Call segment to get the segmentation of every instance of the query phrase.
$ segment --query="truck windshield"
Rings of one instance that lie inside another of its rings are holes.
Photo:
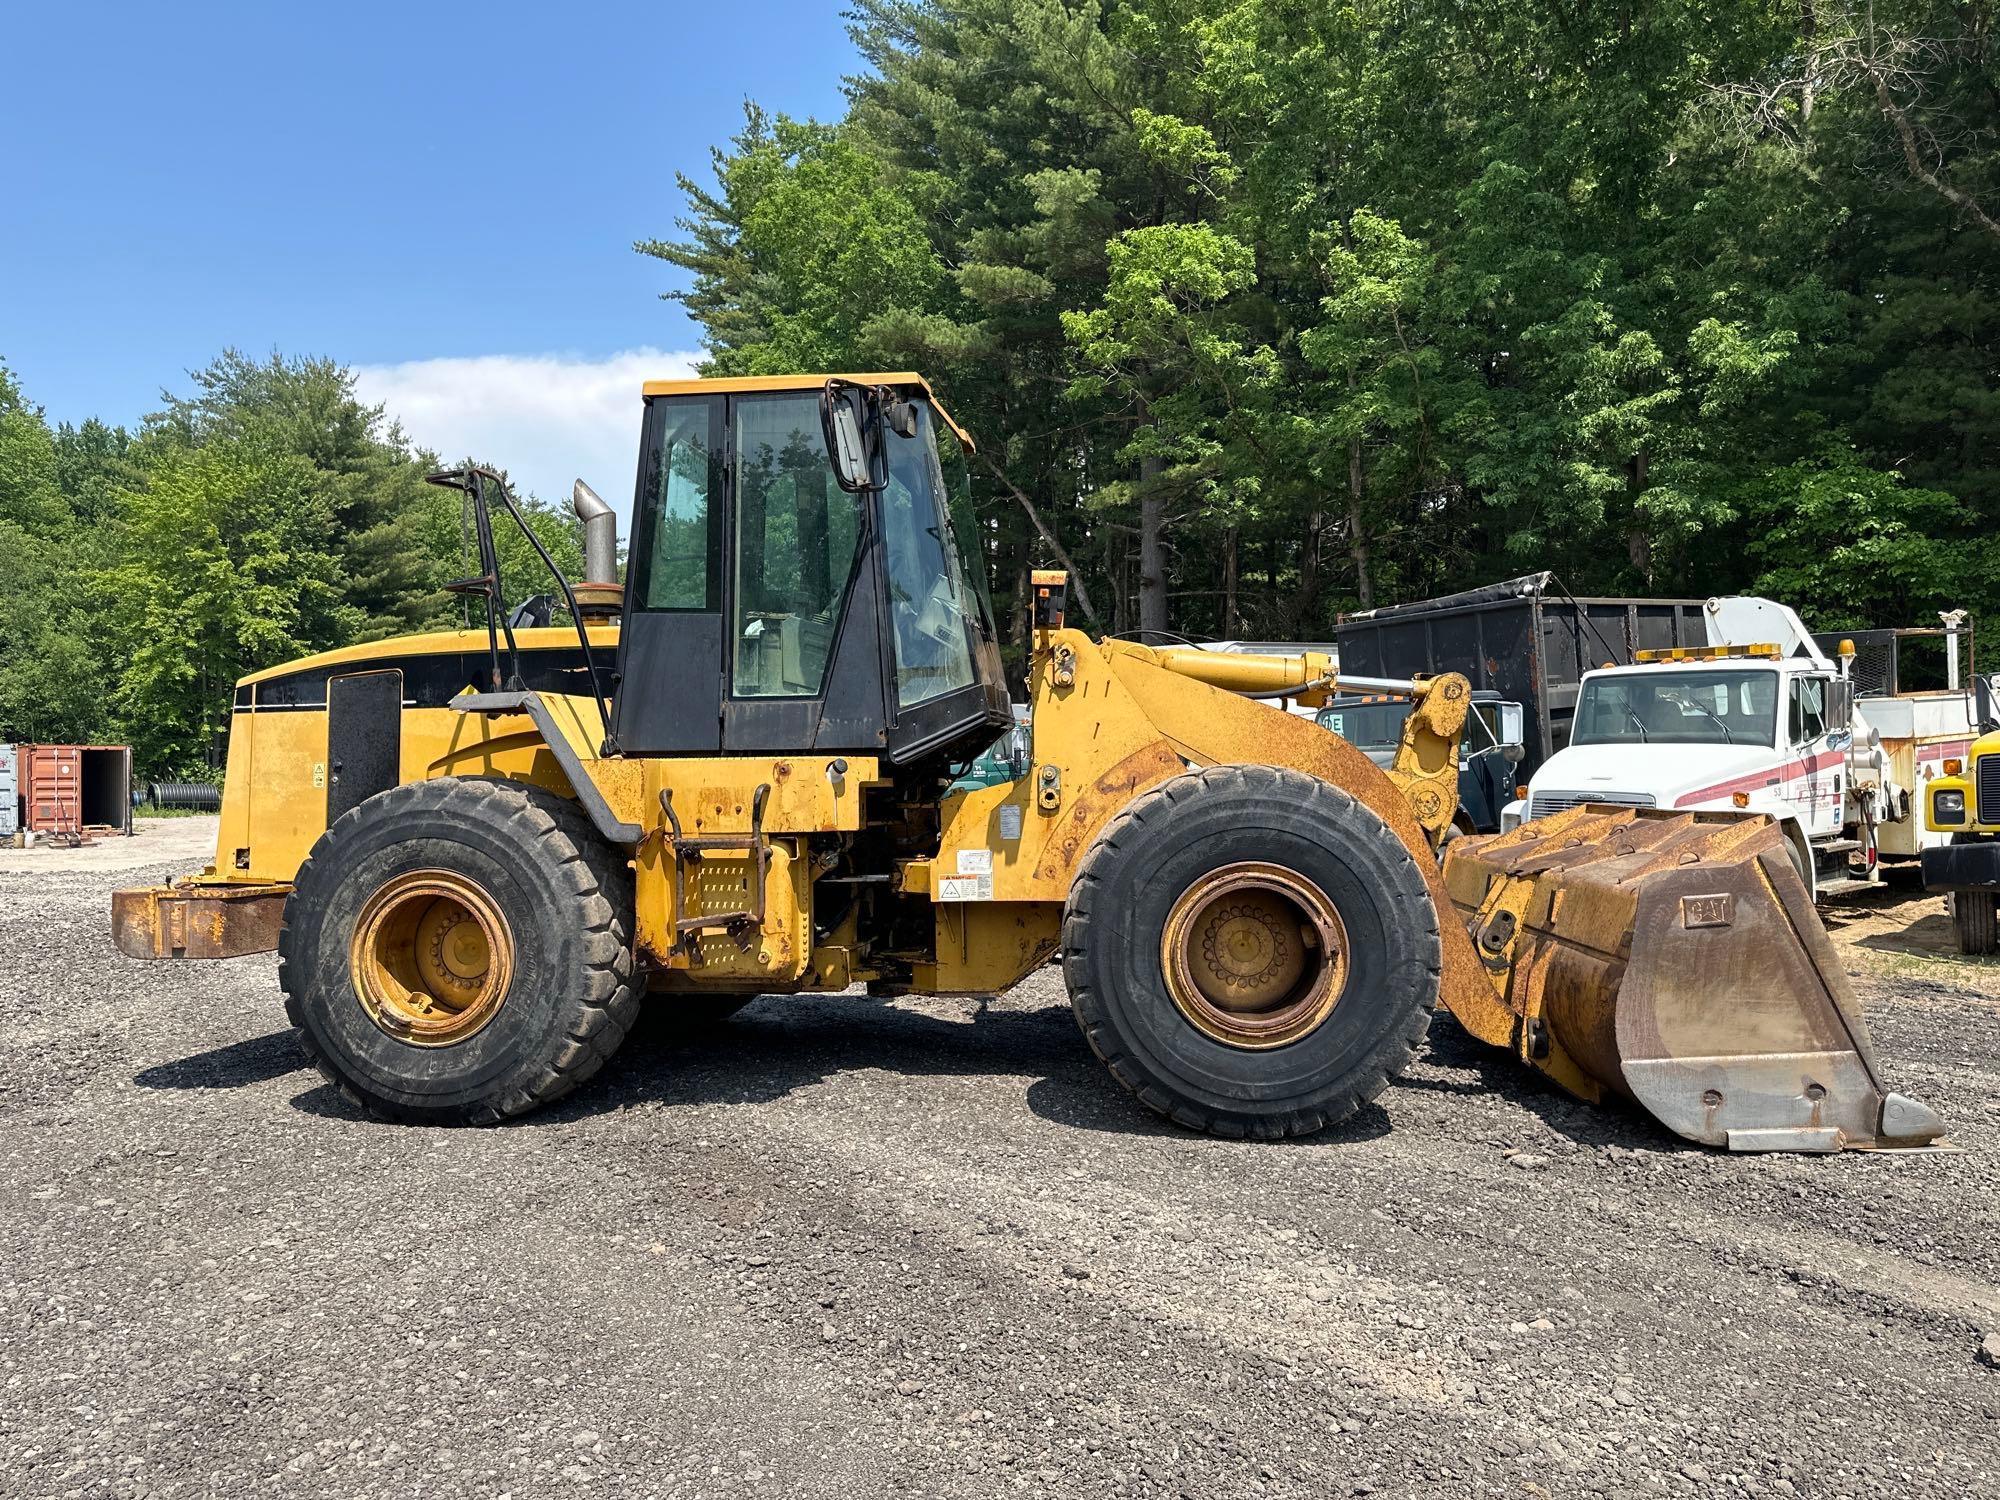
[[[1394,749],[1399,743],[1402,727],[1411,710],[1411,704],[1406,700],[1376,703],[1334,703],[1315,716],[1318,724],[1364,751]]]
[[[889,476],[880,501],[886,548],[899,707],[907,708],[972,684],[974,639],[992,636],[991,616],[983,607],[983,593],[967,589],[959,542],[953,536],[948,493],[938,454],[935,425],[929,406],[919,401],[916,434],[905,439],[883,425]]]
[[[1671,744],[1705,743],[1772,746],[1775,742],[1779,673],[1769,670],[1736,670],[1660,671],[1645,669],[1589,678],[1582,685],[1570,743],[1574,745],[1644,743]]]

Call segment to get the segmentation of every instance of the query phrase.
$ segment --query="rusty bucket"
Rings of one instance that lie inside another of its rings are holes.
[[[1585,1100],[1623,1094],[1689,1140],[1736,1150],[1834,1151],[1848,1147],[1912,1147],[1936,1140],[1944,1126],[1926,1106],[1888,1089],[1848,980],[1787,852],[1782,832],[1770,818],[1582,806],[1526,824],[1512,832],[1449,845],[1444,880],[1496,990],[1516,1018],[1513,1043],[1522,1058]]]

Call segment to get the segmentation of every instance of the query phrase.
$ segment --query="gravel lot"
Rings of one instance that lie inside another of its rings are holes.
[[[1736,1160],[1681,1145],[1632,1115],[1573,1107],[1441,1020],[1417,1068],[1347,1129],[1289,1147],[1207,1141],[1158,1125],[1099,1072],[1073,1025],[1053,970],[998,1004],[768,999],[706,1034],[648,1019],[615,1066],[573,1102],[500,1131],[401,1130],[356,1119],[298,1058],[266,957],[213,966],[128,964],[105,937],[108,890],[186,868],[76,869],[32,852],[0,864],[0,1492],[10,1496],[153,1495],[1161,1495],[1992,1494],[2000,1468],[2000,1370],[1980,1360],[1981,1337],[2000,1332],[2000,968],[1932,956],[1879,910],[1837,921],[1894,1082],[1946,1116],[1959,1152]],[[200,826],[140,839],[127,858],[159,858]]]

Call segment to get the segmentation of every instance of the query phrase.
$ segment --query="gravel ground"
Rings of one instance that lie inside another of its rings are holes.
[[[173,872],[60,868],[0,868],[0,1492],[10,1496],[1088,1495],[1979,1495],[2000,1477],[2000,1374],[1978,1351],[1999,1325],[2000,969],[1847,946],[1891,1077],[1950,1121],[1957,1153],[1736,1159],[1682,1146],[1632,1115],[1572,1106],[1441,1020],[1411,1074],[1346,1129],[1297,1145],[1228,1144],[1160,1127],[1099,1072],[1049,971],[1000,1003],[766,1000],[706,1034],[651,1019],[583,1097],[500,1131],[403,1130],[356,1119],[301,1061],[275,996],[273,960],[144,967],[116,957],[104,933],[111,885]]]

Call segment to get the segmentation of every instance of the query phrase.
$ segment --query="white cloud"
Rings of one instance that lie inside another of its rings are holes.
[[[357,392],[366,402],[383,404],[413,442],[436,451],[448,463],[470,456],[506,470],[515,488],[554,503],[566,503],[574,479],[581,476],[621,512],[621,532],[627,531],[639,440],[643,381],[694,375],[700,354],[641,348],[594,359],[555,355],[493,355],[356,367]]]

